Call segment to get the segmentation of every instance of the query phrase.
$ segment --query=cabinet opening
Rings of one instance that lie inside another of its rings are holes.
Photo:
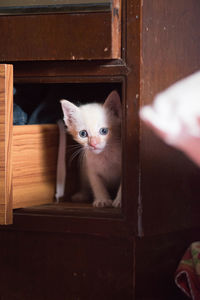
[[[58,203],[55,202],[57,162],[59,133],[56,123],[58,119],[63,119],[63,112],[61,108],[60,99],[66,99],[79,107],[84,104],[98,103],[102,105],[112,91],[116,91],[122,101],[122,82],[116,82],[114,83],[83,83],[49,84],[16,84],[14,91],[14,115],[13,119],[14,123],[14,137],[13,141],[15,148],[13,165],[14,171],[13,175],[14,190],[13,195],[18,199],[19,204],[15,204],[14,208],[33,206],[30,209],[48,211],[74,213],[81,211],[87,212],[93,210],[95,214],[102,213],[108,214],[111,210],[104,206],[94,207],[93,202],[94,200],[93,191],[85,202],[77,201],[73,201],[73,195],[80,191],[81,187],[80,166],[80,156],[74,152],[78,150],[78,144],[68,132],[67,135],[66,160],[65,162],[66,172],[66,176],[65,193]],[[27,133],[23,137],[25,144],[27,136],[29,140],[29,147],[25,150],[30,152],[19,159],[23,159],[31,160],[31,148],[35,149],[37,147],[42,148],[34,155],[41,158],[44,167],[40,166],[40,161],[38,160],[38,170],[32,169],[33,173],[27,172],[25,180],[29,177],[29,182],[31,186],[31,178],[37,178],[39,172],[41,186],[34,186],[26,191],[23,172],[27,171],[26,164],[21,163],[24,167],[20,166],[17,153],[19,149],[23,149],[23,145],[16,142],[16,138],[23,132]],[[113,189],[106,187],[109,191],[109,196],[113,199],[117,196],[118,187]],[[37,202],[31,201],[31,198],[39,197]],[[34,136],[38,144],[32,142],[32,136]],[[50,203],[44,206],[38,206],[39,204]],[[21,169],[22,175],[18,174],[19,169]],[[121,148],[121,140],[118,140]],[[119,211],[119,209],[113,209],[113,211]],[[45,134],[40,136],[41,131]]]

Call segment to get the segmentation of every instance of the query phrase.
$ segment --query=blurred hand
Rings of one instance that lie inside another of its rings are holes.
[[[145,106],[141,109],[140,114],[141,119],[162,139],[168,144],[173,146],[181,150],[189,156],[194,162],[200,166],[200,72],[198,72],[176,83],[161,93],[156,96],[152,105]]]

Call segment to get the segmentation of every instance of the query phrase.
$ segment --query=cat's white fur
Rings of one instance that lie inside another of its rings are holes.
[[[120,182],[121,174],[121,142],[120,138],[121,130],[121,104],[119,96],[117,92],[113,90],[109,95],[103,105],[102,104],[94,103],[86,104],[78,107],[66,100],[61,100],[61,103],[64,115],[64,120],[69,132],[73,137],[82,147],[84,151],[84,159],[81,172],[82,176],[82,187],[81,191],[73,196],[73,201],[87,201],[88,197],[88,183],[94,195],[93,207],[106,207],[108,206],[121,207],[121,186]],[[108,189],[115,187],[117,192],[116,197],[112,202]],[[102,128],[108,128],[108,133],[104,136],[98,131]],[[88,135],[87,137],[82,138],[79,134],[81,130],[86,130]]]

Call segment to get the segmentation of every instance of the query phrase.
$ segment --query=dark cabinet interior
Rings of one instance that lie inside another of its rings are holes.
[[[27,115],[27,120],[28,124],[32,124],[33,122],[41,124],[46,123],[56,123],[58,120],[63,118],[60,102],[61,99],[66,99],[78,105],[92,102],[103,103],[108,95],[115,89],[121,96],[122,82],[110,83],[106,82],[96,83],[89,82],[91,83],[59,83],[55,84],[51,83],[49,84],[15,84],[16,94],[14,97],[14,101]],[[75,143],[72,139],[70,135],[67,135],[67,143],[66,166],[67,177],[64,197],[62,198],[62,202],[71,202],[71,196],[75,193],[79,191],[80,182],[79,173],[80,161],[79,156],[73,159],[74,147]],[[37,113],[39,106],[42,109]]]
[[[169,1],[161,0],[125,1],[113,1],[111,9],[105,12],[73,12],[8,15],[0,15],[0,28],[2,42],[0,46],[0,62],[14,65],[14,85],[17,91],[15,100],[29,115],[44,100],[53,105],[63,98],[83,103],[93,101],[102,102],[112,90],[117,90],[121,97],[123,111],[122,132],[122,209],[106,208],[98,209],[89,204],[74,204],[70,202],[71,193],[78,188],[76,160],[69,169],[67,160],[66,194],[62,202],[57,203],[51,199],[50,203],[15,209],[13,213],[13,225],[0,227],[0,277],[2,285],[0,298],[7,300],[14,299],[128,299],[146,300],[185,299],[175,285],[173,277],[178,263],[189,243],[199,239],[200,193],[198,180],[200,172],[184,155],[164,144],[147,128],[139,120],[139,110],[142,105],[152,102],[156,93],[162,90],[175,81],[199,69],[199,20],[200,6],[198,0],[185,0]],[[61,115],[59,104],[54,112]],[[70,160],[70,146],[67,152]],[[69,145],[73,142],[67,137]]]

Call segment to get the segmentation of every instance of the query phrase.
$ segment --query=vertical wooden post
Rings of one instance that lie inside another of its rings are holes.
[[[12,144],[12,138],[13,116],[13,66],[11,65],[2,64],[0,67],[0,224],[4,225],[12,223],[12,150],[11,152]]]
[[[113,0],[112,11],[112,58],[119,59],[121,58],[121,0]]]

